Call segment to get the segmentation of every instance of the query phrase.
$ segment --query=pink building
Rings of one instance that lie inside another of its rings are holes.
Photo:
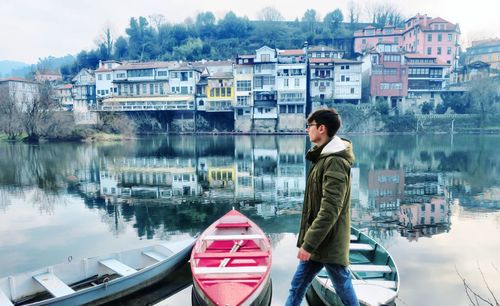
[[[354,33],[354,51],[358,53],[363,53],[374,47],[379,43],[393,43],[398,45],[403,51],[434,56],[441,62],[451,65],[452,69],[456,69],[458,65],[459,46],[460,30],[458,24],[451,23],[441,18],[432,18],[425,15],[418,14],[405,22],[404,28],[395,28],[391,26],[387,26],[382,29],[378,29],[371,26],[359,30]]]
[[[373,49],[363,57],[362,71],[363,77],[363,97],[371,97],[374,102],[377,97],[386,98],[391,108],[399,107],[400,104],[408,94],[408,85],[407,66],[403,52],[399,51],[399,46],[393,43],[389,44],[379,43],[376,49]]]

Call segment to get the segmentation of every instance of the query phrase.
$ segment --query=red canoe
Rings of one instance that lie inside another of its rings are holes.
[[[205,230],[198,239],[191,253],[191,267],[193,278],[193,305],[218,305],[225,306],[248,305],[269,305],[271,298],[271,287],[270,272],[272,255],[271,254],[271,245],[269,239],[259,227],[244,215],[235,210],[232,210],[216,221]]]

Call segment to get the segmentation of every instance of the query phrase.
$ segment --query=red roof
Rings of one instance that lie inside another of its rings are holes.
[[[289,50],[281,50],[279,51],[279,55],[287,56],[304,55],[305,53],[306,52],[302,49],[291,49]]]
[[[33,81],[32,81],[22,78],[18,77],[10,77],[1,79],[0,78],[0,82],[6,82],[10,81],[17,82],[36,83]]]
[[[309,61],[311,63],[332,63],[334,62],[332,58],[310,58]]]

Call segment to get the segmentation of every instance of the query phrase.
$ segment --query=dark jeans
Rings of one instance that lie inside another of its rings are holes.
[[[349,270],[343,266],[335,264],[325,264],[310,260],[308,261],[300,261],[296,271],[292,280],[288,298],[285,304],[287,306],[299,306],[304,298],[307,289],[313,279],[320,271],[324,266],[326,270],[338,296],[339,296],[345,306],[359,306],[359,303],[353,287]]]

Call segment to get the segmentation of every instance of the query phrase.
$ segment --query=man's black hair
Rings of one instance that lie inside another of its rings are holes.
[[[341,125],[341,121],[340,116],[337,111],[333,108],[329,109],[324,109],[318,110],[309,115],[307,119],[308,124],[314,121],[318,127],[323,124],[327,129],[329,138],[335,136]]]

